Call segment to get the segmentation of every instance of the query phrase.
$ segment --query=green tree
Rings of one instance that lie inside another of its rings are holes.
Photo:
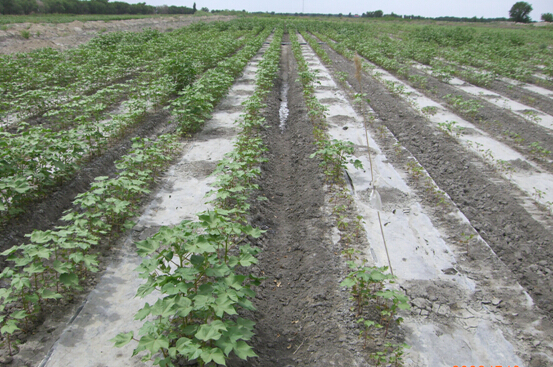
[[[553,22],[553,14],[551,13],[543,13],[541,16],[541,20],[545,21],[546,22]]]
[[[532,6],[526,2],[521,1],[514,4],[510,10],[509,13],[510,18],[514,21],[517,22],[527,23],[531,21],[531,17],[530,19],[529,14],[533,9]]]

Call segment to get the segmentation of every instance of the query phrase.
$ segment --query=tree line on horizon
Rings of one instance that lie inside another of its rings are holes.
[[[196,11],[196,4],[191,8],[184,6],[154,6],[148,5],[144,2],[135,4],[131,4],[120,1],[109,2],[109,0],[0,0],[0,14],[5,15],[27,15],[36,13],[43,14],[103,14],[107,15],[136,14],[194,14]]]

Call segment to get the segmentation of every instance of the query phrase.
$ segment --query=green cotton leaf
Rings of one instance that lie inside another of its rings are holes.
[[[64,273],[59,275],[59,281],[68,287],[72,287],[74,288],[79,286],[79,280],[77,275],[73,273]]]
[[[254,326],[255,326],[255,322],[251,320],[242,318],[239,317],[236,322],[237,325],[248,330],[253,330]]]
[[[190,287],[187,283],[184,283],[180,281],[175,282],[177,283],[169,282],[167,283],[162,287],[161,292],[168,295],[174,295],[180,293],[186,293]]]
[[[10,288],[0,288],[0,299],[7,299],[11,296],[12,292],[12,289]]]
[[[167,349],[169,346],[169,341],[167,337],[162,335],[162,336],[155,337],[151,335],[144,335],[140,340],[136,349],[147,350],[154,354],[159,352],[162,349]]]
[[[243,283],[246,278],[247,277],[243,275],[239,275],[233,274],[235,275],[230,275],[224,279],[225,282],[228,286],[233,288],[237,290],[242,290],[240,289],[244,288]]]
[[[339,284],[341,285],[339,286],[345,287],[343,286],[350,288],[358,283],[353,279],[351,278],[347,278]]]
[[[42,264],[36,263],[31,263],[31,265],[23,269],[28,275],[39,274],[45,271],[44,265],[43,267]]]
[[[212,306],[213,309],[215,313],[218,317],[222,318],[225,313],[229,315],[233,315],[238,314],[233,306],[236,303],[227,297],[219,297],[216,301],[214,306]]]
[[[219,320],[215,320],[209,324],[204,324],[200,326],[195,336],[197,339],[205,341],[214,340],[218,340],[221,336],[221,330],[227,330],[223,322]]]
[[[199,344],[193,343],[191,339],[185,337],[181,337],[183,338],[178,339],[175,346],[181,355],[185,356],[188,360],[192,360],[196,359],[201,356],[202,350]]]
[[[192,301],[188,298],[186,297],[178,296],[175,300],[176,307],[177,307],[176,311],[176,315],[180,317],[187,317],[189,314],[193,309],[192,305]]]
[[[1,256],[8,256],[15,252],[19,249],[19,246],[14,246],[9,249],[4,251],[5,252],[0,253]]]
[[[257,355],[253,350],[246,342],[242,341],[238,341],[233,349],[237,356],[241,359],[245,360],[249,357],[257,357]]]
[[[151,305],[150,307],[149,303],[145,303],[145,306],[136,313],[134,318],[135,320],[139,320],[141,321],[149,315],[151,311]]]
[[[18,275],[12,279],[11,286],[17,290],[21,290],[26,287],[28,288],[32,287],[29,279],[30,278]]]
[[[370,274],[370,278],[372,281],[379,282],[383,280],[388,279],[388,276],[385,274],[377,270],[373,270]]]
[[[1,333],[4,334],[8,334],[10,335],[14,333],[16,331],[21,329],[17,326],[17,324],[16,320],[11,319],[13,320],[8,320],[5,324],[0,330]]]
[[[192,245],[191,251],[193,252],[204,253],[212,253],[216,251],[216,247],[212,244],[210,242],[206,236],[201,235],[197,237],[193,240]]]
[[[399,308],[403,310],[407,310],[411,308],[411,305],[410,307],[409,303],[404,302],[400,302],[398,305]]]
[[[192,255],[190,259],[190,263],[195,266],[199,266],[200,265],[205,261],[205,257],[200,255]]]
[[[219,278],[223,277],[229,273],[230,269],[226,264],[222,263],[223,264],[216,264],[206,270],[206,276]]]
[[[61,274],[68,273],[70,273],[72,269],[70,264],[66,262],[58,261],[60,260],[55,260],[52,265],[52,268],[57,272]]]
[[[42,244],[47,242],[53,239],[53,237],[50,231],[40,231],[36,230],[34,231],[33,231],[30,237],[30,238],[33,243]]]
[[[256,264],[258,261],[254,256],[248,253],[243,253],[240,255],[239,262],[241,266],[247,267],[253,264]]]
[[[17,311],[11,314],[10,317],[14,319],[19,320],[26,318],[28,316],[27,313],[23,310],[19,310],[21,311]]]
[[[132,340],[134,335],[132,331],[131,332],[118,334],[117,336],[109,340],[109,341],[113,343],[116,348],[120,348],[126,345]]]
[[[49,259],[51,255],[53,252],[53,250],[47,248],[39,245],[38,246],[32,245],[31,245],[26,249],[25,253],[29,256],[32,257],[36,257],[45,259]]]
[[[251,226],[244,226],[243,228],[243,232],[248,235],[254,238],[258,238],[263,234],[261,233],[266,232],[258,228],[255,228]]]
[[[163,298],[158,300],[151,308],[150,313],[155,316],[161,316],[162,318],[166,318],[175,315],[175,302],[174,298]]]
[[[144,258],[141,263],[135,270],[136,271],[147,275],[155,271],[159,264],[158,259]]]
[[[137,250],[138,255],[142,257],[148,256],[149,255],[156,251],[159,247],[159,241],[157,241],[151,238],[145,240],[137,242],[136,244]]]
[[[236,341],[231,339],[227,336],[224,336],[215,342],[215,345],[223,351],[226,356],[227,356],[231,353],[233,349],[236,344]]]
[[[227,366],[226,365],[226,359],[224,354],[222,350],[218,348],[205,348],[202,352],[201,356],[202,360],[206,363],[213,361],[218,364]]]
[[[48,289],[43,289],[41,293],[42,293],[41,296],[43,299],[61,299],[62,297],[62,295],[58,293],[52,291]]]
[[[197,310],[201,310],[211,306],[215,301],[216,300],[213,296],[209,295],[198,295],[194,297],[194,309]]]
[[[136,297],[143,298],[148,295],[152,293],[156,289],[155,282],[149,278],[147,282],[147,283],[140,285],[136,293]]]

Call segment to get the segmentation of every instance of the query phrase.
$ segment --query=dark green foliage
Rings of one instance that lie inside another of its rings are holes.
[[[516,22],[529,23],[531,20],[530,16],[529,18],[529,13],[533,10],[532,6],[526,2],[516,2],[512,7],[509,12],[510,19],[511,19]]]
[[[0,13],[6,15],[15,15],[36,13],[59,14],[153,14],[158,13],[181,14],[193,14],[195,9],[182,6],[159,7],[157,10],[155,6],[147,5],[144,3],[130,4],[122,1],[108,2],[108,0],[93,0],[89,1],[73,0],[46,0],[39,2],[36,0],[0,0]]]

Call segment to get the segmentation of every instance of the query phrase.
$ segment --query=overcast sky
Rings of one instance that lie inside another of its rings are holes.
[[[419,15],[429,17],[446,16],[469,17],[475,16],[488,18],[497,17],[508,17],[508,12],[516,0],[421,0],[414,1],[410,0],[363,1],[353,0],[281,0],[274,1],[261,0],[196,0],[197,8],[206,7],[211,10],[216,9],[245,10],[250,12],[263,11],[289,13],[303,12],[308,13],[359,14],[368,11],[381,10],[385,13],[394,13],[402,15]],[[542,13],[553,12],[553,0],[526,1],[534,7],[529,16],[534,20],[540,20]],[[149,5],[172,5],[192,7],[194,0],[119,0],[131,3],[145,2]]]

